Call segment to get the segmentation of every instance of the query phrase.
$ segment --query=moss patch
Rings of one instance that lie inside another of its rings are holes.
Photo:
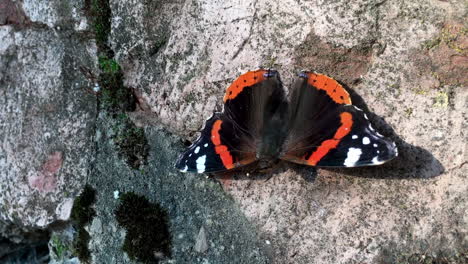
[[[80,195],[76,198],[73,206],[71,214],[71,218],[73,221],[74,228],[77,230],[77,237],[74,242],[73,246],[73,250],[75,254],[82,262],[87,263],[90,261],[90,253],[88,249],[88,245],[90,238],[89,234],[84,228],[85,226],[90,224],[93,218],[96,214],[95,210],[92,207],[96,200],[96,192],[90,185],[86,185],[84,189]]]
[[[112,138],[117,146],[120,157],[126,160],[127,164],[134,169],[138,169],[141,165],[145,164],[147,158],[149,153],[149,149],[148,144],[143,128],[136,127],[134,124],[125,113],[121,113],[116,116],[115,120],[116,120],[114,127],[112,128],[114,136]]]
[[[121,202],[115,213],[118,223],[128,231],[122,248],[128,255],[132,259],[140,261],[144,263],[158,263],[162,258],[171,256],[170,248],[171,244],[170,235],[168,229],[168,218],[166,212],[157,204],[151,203],[144,197],[131,192],[123,194],[120,198]]]
[[[109,67],[115,67],[106,65],[99,77],[99,84],[102,90],[102,91],[99,97],[100,108],[112,114],[128,111],[134,111],[136,107],[136,100],[131,90],[124,86],[123,81],[123,73],[119,70],[115,72],[111,71],[106,73],[106,69]],[[119,68],[119,66],[115,66]]]
[[[86,0],[87,12],[91,22],[92,22],[99,54],[98,61],[100,71],[98,79],[100,90],[98,94],[98,110],[107,112],[114,118],[115,124],[112,128],[114,142],[118,148],[119,155],[126,160],[127,164],[133,168],[137,169],[140,165],[144,163],[148,154],[148,146],[146,137],[143,129],[136,127],[127,116],[124,112],[134,111],[136,108],[136,98],[132,90],[124,85],[122,69],[118,62],[114,58],[114,53],[107,43],[109,37],[111,26],[111,18],[112,14],[110,9],[109,0]],[[160,43],[156,46],[161,47],[165,43]]]
[[[62,260],[64,257],[67,251],[69,251],[69,249],[68,247],[58,236],[54,235],[51,238],[50,244],[52,249],[59,260]]]
[[[109,33],[110,35],[111,23],[111,11],[108,0],[86,0],[85,3],[87,7],[88,13],[92,23],[98,48],[99,50],[107,49],[107,43]]]

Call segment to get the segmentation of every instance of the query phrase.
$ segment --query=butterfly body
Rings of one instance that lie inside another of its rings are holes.
[[[256,163],[263,167],[275,162],[279,159],[295,163],[311,166],[336,167],[347,167],[379,165],[397,156],[397,148],[391,140],[385,138],[373,129],[365,113],[360,109],[352,105],[350,96],[340,84],[327,76],[310,72],[301,72],[293,87],[293,91],[288,101],[279,76],[275,70],[261,70],[244,73],[229,86],[224,97],[224,112],[214,114],[206,123],[199,138],[179,158],[175,167],[182,171],[205,172],[218,172],[238,168],[249,164]]]

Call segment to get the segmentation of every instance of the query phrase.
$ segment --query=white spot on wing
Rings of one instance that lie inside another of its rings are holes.
[[[359,137],[357,135],[353,135],[352,138],[353,139],[357,139]]]
[[[370,139],[367,137],[363,137],[362,142],[365,146],[366,145],[370,144]]]
[[[368,119],[368,118],[366,114],[364,114],[365,119],[369,120]]]
[[[205,167],[206,159],[206,155],[202,155],[204,156],[200,156],[196,161],[196,166],[198,174],[199,173],[203,173],[205,171],[206,165]]]
[[[344,164],[346,167],[350,167],[354,166],[359,159],[362,153],[362,150],[358,148],[349,148],[347,155],[347,157],[344,162]]]
[[[374,142],[373,147],[377,148],[379,146],[375,143]]]
[[[187,172],[188,171],[188,167],[187,164],[184,168],[184,169],[181,170],[181,172]]]
[[[208,147],[208,143],[206,143],[205,142],[204,147]]]
[[[361,111],[363,110],[355,106],[354,107],[355,109],[359,111]]]
[[[375,131],[371,124],[369,124],[369,128],[371,131]]]
[[[200,148],[201,147],[197,146],[194,151],[195,155],[196,154],[199,152]]]

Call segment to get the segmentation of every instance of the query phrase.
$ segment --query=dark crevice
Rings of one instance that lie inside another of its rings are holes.
[[[125,160],[130,167],[137,169],[146,162],[149,149],[147,140],[143,129],[136,126],[125,113],[135,111],[137,104],[137,99],[133,90],[124,85],[124,75],[121,67],[114,58],[114,52],[108,44],[109,37],[111,29],[111,20],[112,14],[108,0],[85,0],[85,10],[93,26],[98,52],[98,60],[100,72],[96,79],[98,85],[97,98],[97,113],[96,120],[98,120],[99,112],[103,111],[109,114],[113,119],[114,123],[111,129],[113,133],[112,139],[116,145],[120,157]],[[99,149],[99,142],[96,142],[96,153]],[[165,45],[162,42],[160,46]]]
[[[48,263],[50,259],[48,246],[48,242],[50,237],[50,233],[45,230],[37,230],[33,232],[20,234],[21,242],[17,242],[18,236],[15,237],[15,239],[4,237],[0,235],[0,263],[36,263],[40,264],[44,263]]]

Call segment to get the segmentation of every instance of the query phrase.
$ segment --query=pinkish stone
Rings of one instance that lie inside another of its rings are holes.
[[[57,174],[61,167],[62,166],[63,158],[62,152],[56,151],[50,155],[43,165],[41,169],[37,175],[31,176],[28,180],[30,187],[36,189],[41,192],[49,192],[53,191],[56,186],[57,180]]]

